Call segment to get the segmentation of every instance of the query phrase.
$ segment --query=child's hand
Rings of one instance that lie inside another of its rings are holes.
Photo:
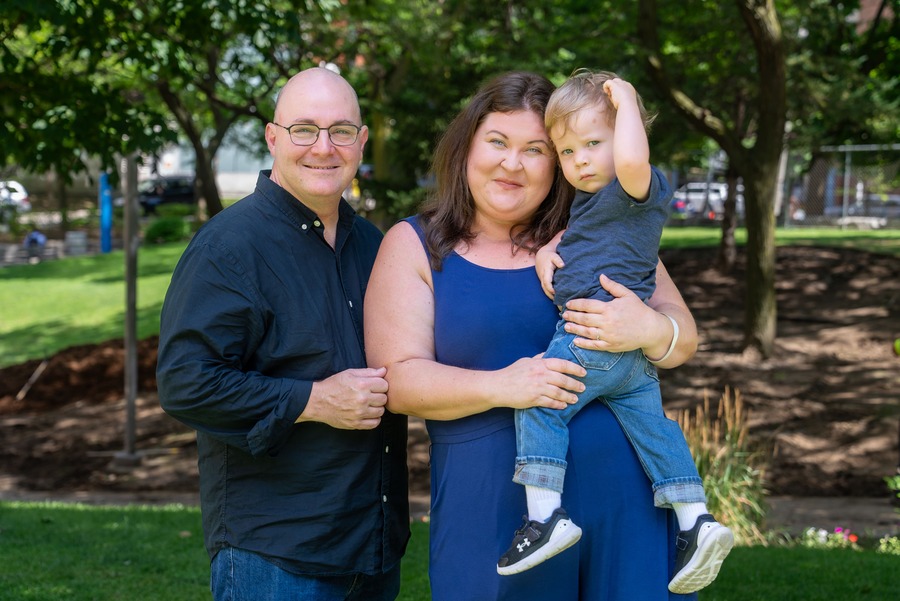
[[[545,293],[551,300],[554,298],[553,277],[556,269],[563,267],[564,264],[559,254],[555,253],[555,245],[547,245],[537,251],[535,259],[535,266],[542,288]]]
[[[605,82],[603,86],[604,92],[608,95],[613,106],[618,111],[621,103],[626,103],[637,104],[635,88],[628,82],[618,78],[614,78]]]

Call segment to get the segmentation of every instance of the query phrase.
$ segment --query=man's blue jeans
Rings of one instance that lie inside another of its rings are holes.
[[[621,353],[581,349],[574,345],[575,336],[564,331],[562,319],[544,357],[565,359],[583,365],[588,374],[580,379],[586,386],[577,403],[560,410],[537,407],[515,411],[517,447],[515,482],[562,492],[565,473],[569,437],[567,424],[584,405],[599,397],[609,406],[632,445],[653,487],[655,506],[670,507],[672,503],[705,502],[702,482],[681,429],[677,423],[667,418],[664,413],[656,369],[639,350]]]
[[[298,575],[286,571],[255,553],[227,546],[219,551],[212,560],[210,585],[214,601],[394,601],[399,594],[400,582],[400,565],[385,574],[370,576],[359,574],[342,576],[320,577]]]

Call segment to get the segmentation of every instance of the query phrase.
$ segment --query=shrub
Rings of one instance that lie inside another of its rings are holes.
[[[190,228],[186,221],[180,217],[163,217],[153,221],[147,228],[144,234],[144,238],[147,243],[156,244],[180,241],[188,238],[190,234]]]
[[[193,216],[196,212],[196,207],[190,204],[172,203],[158,205],[156,208],[156,213],[160,218],[175,217],[183,218],[184,217]]]
[[[764,454],[759,450],[749,448],[747,415],[739,391],[726,388],[719,402],[715,417],[712,413],[708,395],[704,398],[704,403],[693,411],[681,411],[677,420],[683,431],[702,479],[710,511],[717,519],[731,528],[738,544],[766,544],[766,537],[760,528],[766,514],[764,479]]]

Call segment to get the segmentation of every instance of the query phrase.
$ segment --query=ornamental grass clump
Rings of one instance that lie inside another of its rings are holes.
[[[683,431],[702,479],[710,512],[722,523],[732,529],[737,545],[766,544],[766,537],[760,527],[765,517],[764,454],[761,450],[752,448],[748,440],[748,416],[739,391],[726,388],[713,415],[710,405],[709,395],[705,395],[704,403],[693,410],[681,411],[677,420]]]

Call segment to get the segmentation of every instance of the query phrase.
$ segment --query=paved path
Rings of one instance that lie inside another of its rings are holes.
[[[885,534],[900,535],[900,514],[886,495],[878,498],[864,497],[770,497],[769,502],[770,507],[767,518],[767,528],[775,530],[783,529],[793,534],[798,534],[807,528],[814,527],[832,531],[838,527],[849,530],[855,533],[881,536]]]

